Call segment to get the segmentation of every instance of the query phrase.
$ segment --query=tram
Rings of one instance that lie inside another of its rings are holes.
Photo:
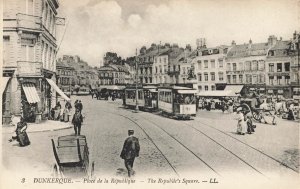
[[[162,111],[163,114],[174,117],[178,119],[190,119],[192,115],[193,116],[196,116],[196,98],[195,94],[197,93],[197,90],[190,88],[177,86],[174,86],[170,87],[162,87],[158,88],[158,109]]]
[[[138,108],[141,110],[148,111],[155,111],[157,108],[157,87],[155,86],[144,86],[142,87],[138,87],[137,89],[134,87],[126,87],[124,90],[124,106],[130,108],[135,108],[137,102]],[[136,89],[138,92],[138,96],[137,101],[136,103]]]

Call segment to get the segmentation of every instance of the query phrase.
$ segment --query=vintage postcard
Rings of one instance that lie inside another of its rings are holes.
[[[2,35],[1,98],[2,108],[1,173],[0,188],[6,189],[41,188],[221,188],[299,188],[300,52],[300,0],[2,0]]]

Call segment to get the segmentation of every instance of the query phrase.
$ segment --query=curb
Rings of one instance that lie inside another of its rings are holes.
[[[41,130],[31,131],[27,131],[27,133],[32,133],[47,132],[56,131],[68,129],[73,128],[73,126],[67,126],[67,127],[52,129]],[[10,134],[13,132],[2,132],[2,134]]]
[[[32,131],[26,132],[28,133],[32,133],[45,132],[56,131],[68,129],[72,128],[74,126],[70,126],[61,128],[54,129],[50,129],[44,130]]]

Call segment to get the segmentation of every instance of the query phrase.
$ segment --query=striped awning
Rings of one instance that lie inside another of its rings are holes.
[[[59,90],[59,87],[55,84],[53,80],[49,79],[46,78],[47,81],[56,92],[64,99],[68,101],[70,101],[70,98],[65,95],[63,91],[62,92],[60,88]]]
[[[2,77],[1,80],[0,84],[1,86],[1,96],[5,90],[5,89],[10,78],[11,77]]]
[[[30,83],[24,83],[26,84],[22,84],[22,87],[28,102],[31,103],[35,103],[40,102],[40,99],[34,84]]]

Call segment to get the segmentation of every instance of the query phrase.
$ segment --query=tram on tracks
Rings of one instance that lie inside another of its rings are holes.
[[[195,94],[197,93],[197,90],[191,88],[185,87],[176,86],[172,86],[170,87],[159,87],[158,90],[158,108],[163,114],[179,119],[190,119],[192,115],[193,116],[196,116],[196,98]]]
[[[157,110],[157,87],[155,86],[147,86],[139,87],[136,89],[136,87],[130,86],[131,87],[126,87],[124,90],[124,106],[128,108],[134,109],[136,106],[137,105],[140,110],[149,111],[153,111]],[[138,94],[137,103],[136,100],[136,91],[137,89]]]

